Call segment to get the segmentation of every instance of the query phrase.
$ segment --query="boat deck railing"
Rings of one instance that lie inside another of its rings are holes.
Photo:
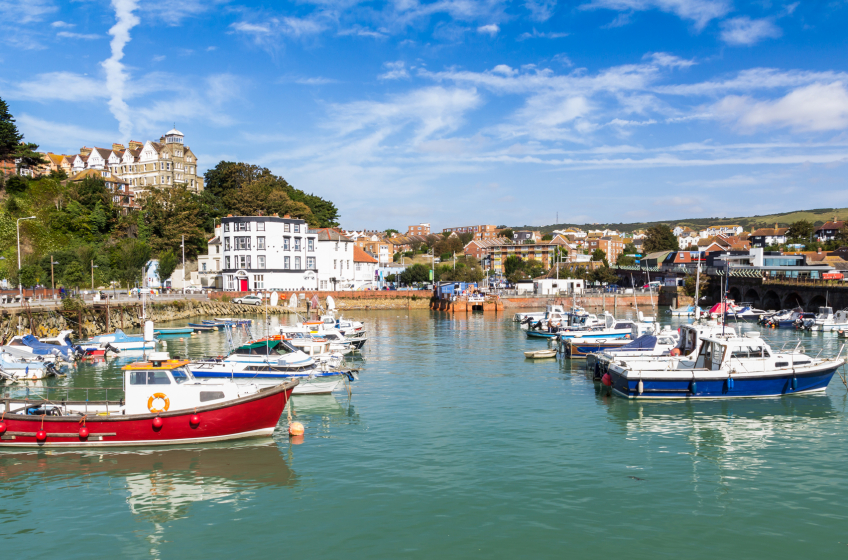
[[[8,413],[16,412],[10,409],[12,403],[26,402],[28,406],[48,404],[55,405],[62,405],[70,402],[97,405],[107,405],[123,406],[125,396],[123,387],[36,387],[28,386],[22,387],[11,386],[4,388],[3,395],[0,399],[2,410]]]

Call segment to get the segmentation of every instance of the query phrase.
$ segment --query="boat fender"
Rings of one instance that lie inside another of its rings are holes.
[[[7,429],[5,422],[1,421],[0,422],[0,434],[5,433]]]
[[[304,427],[302,423],[298,422],[292,422],[289,427],[289,434],[292,436],[302,436],[304,433]]]
[[[644,385],[642,380],[640,379],[638,382],[637,386],[637,390],[638,394],[642,394],[644,390]]]
[[[727,386],[728,390],[732,390],[734,387],[734,382],[733,378],[728,378],[727,382]]]
[[[671,350],[670,355],[673,356],[679,356],[681,355],[681,351],[679,348],[675,348]]]
[[[84,425],[79,429],[79,438],[81,439],[85,439],[89,436],[89,432],[88,428]]]
[[[690,384],[690,391],[693,395],[697,393],[697,383],[693,380]]]
[[[354,377],[352,373],[350,372],[345,372],[345,375],[348,377],[349,381],[353,382],[354,381]]]
[[[170,401],[168,397],[163,393],[155,393],[149,397],[147,405],[148,408],[151,413],[158,413],[163,412],[169,410],[170,405]],[[155,399],[160,399],[164,401],[164,408],[158,409],[153,408],[153,404]]]
[[[36,437],[37,441],[42,442],[46,440],[47,436],[46,432],[42,429],[36,432]]]
[[[612,383],[611,376],[607,373],[606,375],[605,373],[601,379],[602,384],[608,387],[612,387]]]
[[[199,415],[195,414],[190,417],[190,424],[192,427],[196,427],[200,424],[200,419]]]
[[[797,378],[795,377],[793,377],[791,381],[791,388],[793,391],[797,390]]]
[[[153,419],[152,425],[155,431],[156,430],[160,430],[163,425],[163,420],[158,416]]]

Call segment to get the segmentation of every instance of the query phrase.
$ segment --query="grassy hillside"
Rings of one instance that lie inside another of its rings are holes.
[[[747,231],[751,231],[752,227],[774,227],[775,222],[782,227],[799,220],[807,220],[818,226],[836,216],[840,219],[848,219],[848,208],[818,208],[820,209],[801,210],[775,214],[744,217],[722,218],[687,218],[675,220],[666,220],[654,222],[626,223],[570,224],[566,223],[541,226],[515,226],[515,229],[533,229],[548,232],[569,227],[577,227],[584,230],[595,229],[616,229],[623,232],[632,232],[636,230],[645,229],[659,223],[664,223],[673,227],[677,225],[687,226],[696,230],[712,225],[740,225]]]

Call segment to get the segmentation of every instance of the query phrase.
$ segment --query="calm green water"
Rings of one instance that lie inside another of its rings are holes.
[[[3,558],[196,558],[206,555],[216,558],[526,558],[530,557],[611,558],[843,558],[848,552],[848,437],[846,389],[836,376],[824,396],[716,402],[640,403],[605,396],[583,375],[581,361],[525,361],[521,352],[545,343],[528,340],[511,321],[480,314],[456,317],[424,311],[359,313],[370,330],[364,369],[351,395],[294,398],[295,414],[307,427],[303,443],[294,446],[282,432],[266,443],[118,453],[108,451],[0,453],[0,530]],[[195,356],[220,353],[224,347],[223,333],[213,333],[167,343],[170,352]],[[120,362],[81,365],[69,383],[119,385]],[[770,340],[802,340],[808,351],[837,352],[835,336],[768,330]]]

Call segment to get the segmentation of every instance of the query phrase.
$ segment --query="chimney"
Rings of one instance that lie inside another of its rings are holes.
[[[775,223],[774,229],[777,230],[779,226],[779,224],[777,223]]]
[[[91,153],[92,149],[84,146],[80,150],[80,154],[83,155],[88,155]]]
[[[285,219],[289,219],[292,217],[288,214],[284,214],[283,218]]]
[[[112,150],[116,151],[120,151],[125,150],[125,146],[123,144],[117,143],[113,143],[112,146]]]
[[[133,140],[129,141],[128,145],[130,149],[141,149],[144,145],[143,143],[136,141],[131,141]]]

